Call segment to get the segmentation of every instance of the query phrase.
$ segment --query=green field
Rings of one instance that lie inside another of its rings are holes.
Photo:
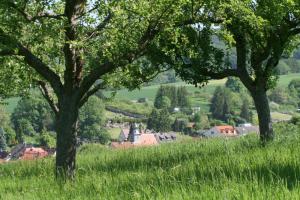
[[[117,92],[116,98],[121,99],[133,100],[137,100],[139,98],[145,97],[152,101],[154,100],[156,92],[160,86],[161,85],[153,85],[155,86],[144,87],[139,90],[129,91],[126,89],[121,90]],[[202,88],[197,88],[192,85],[185,84],[184,82],[175,83],[170,85],[182,86],[183,85],[187,87],[189,92],[193,93],[198,90],[198,91],[212,94],[216,87],[221,85],[225,85],[226,79],[222,79],[224,80],[220,80],[210,81],[208,85]],[[285,87],[287,87],[291,80],[295,79],[296,78],[300,78],[300,74],[290,74],[288,75],[284,75],[280,76],[278,84],[278,86]]]
[[[116,99],[131,100],[136,100],[140,98],[147,98],[151,101],[153,101],[155,97],[155,95],[160,85],[154,85],[152,86],[144,87],[139,90],[129,91],[127,89],[119,90],[116,96]],[[208,85],[202,88],[197,88],[192,85],[185,84],[184,82],[180,82],[176,83],[170,85],[182,86],[183,85],[187,87],[189,92],[193,93],[196,91],[200,91],[200,92],[212,94],[216,87],[219,86],[224,85],[226,81],[226,79],[221,80],[211,81],[210,81]],[[287,87],[289,83],[292,79],[299,78],[300,78],[300,74],[290,74],[288,75],[282,75],[279,80],[278,85],[283,87]],[[15,107],[19,98],[13,98],[6,100],[7,104],[5,107],[7,111],[7,112],[11,113]],[[192,102],[194,106],[199,106],[204,108],[204,110],[207,110],[209,106],[208,102],[209,100],[209,96],[206,101]]]
[[[53,159],[34,161],[17,161],[13,163],[0,165],[0,199],[8,200],[13,199],[41,199],[46,200],[93,199],[114,200],[125,199],[131,200],[140,199],[181,199],[236,199],[240,200],[247,199],[270,199],[274,200],[291,199],[300,199],[300,164],[299,127],[293,127],[284,125],[276,129],[278,136],[275,142],[265,147],[259,145],[257,136],[249,136],[238,139],[221,140],[223,139],[197,140],[172,144],[167,144],[155,147],[141,148],[126,150],[112,150],[99,145],[82,146],[79,150],[77,166],[77,177],[76,182],[58,186],[53,177]]]

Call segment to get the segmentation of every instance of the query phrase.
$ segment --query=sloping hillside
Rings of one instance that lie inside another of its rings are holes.
[[[299,127],[293,126],[280,125],[275,129],[279,136],[274,143],[266,147],[261,147],[255,135],[237,139],[222,140],[218,139],[210,140],[198,140],[174,144],[167,144],[155,147],[131,149],[125,151],[109,149],[105,147],[96,145],[84,146],[79,150],[78,162],[77,179],[75,183],[69,183],[63,186],[57,185],[53,178],[53,160],[49,159],[32,162],[18,162],[0,165],[0,199],[114,199],[249,199],[300,199],[300,164]]]

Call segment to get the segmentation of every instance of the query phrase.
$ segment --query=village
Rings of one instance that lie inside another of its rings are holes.
[[[171,132],[156,132],[149,130],[142,129],[142,124],[134,123],[129,123],[126,128],[122,128],[118,137],[118,141],[113,141],[109,144],[107,146],[112,149],[126,149],[136,147],[140,147],[153,146],[177,141],[177,135],[181,133]],[[55,157],[56,153],[55,148],[40,147],[34,146],[31,144],[22,143],[24,144],[19,144],[12,148],[10,152],[0,151],[0,163],[2,163],[19,160],[32,160],[39,159],[47,157]],[[251,133],[259,134],[259,130],[258,126],[254,126],[248,122],[244,124],[240,124],[237,128],[229,125],[215,126],[208,130],[200,130],[196,131],[196,135],[194,135],[193,139],[204,139],[218,137],[228,138],[239,137],[244,136]],[[90,143],[89,141],[82,141],[78,137],[78,144],[83,145],[85,142]]]

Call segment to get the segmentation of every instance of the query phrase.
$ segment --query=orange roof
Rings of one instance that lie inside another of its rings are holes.
[[[138,141],[137,140],[137,145],[147,146],[148,145],[154,145],[158,144],[158,143],[154,134],[141,134],[141,135]]]
[[[135,143],[127,142],[121,142],[123,143],[117,142],[112,142],[111,145],[112,148],[126,149],[128,148],[135,147],[148,146],[157,145],[158,143],[158,141],[156,139],[154,134],[141,134],[139,138]]]
[[[236,131],[234,127],[232,126],[226,125],[224,126],[216,126],[216,129],[222,134],[228,135],[228,136],[232,135],[236,135]]]
[[[41,148],[36,148],[32,147],[30,148],[26,148],[23,154],[20,159],[25,160],[33,160],[33,159],[46,157],[48,154],[48,152]]]

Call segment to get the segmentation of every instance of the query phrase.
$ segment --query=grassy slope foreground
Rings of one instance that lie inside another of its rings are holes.
[[[279,136],[274,143],[266,147],[261,147],[255,135],[237,139],[222,140],[218,139],[189,141],[184,143],[168,144],[157,147],[131,149],[126,151],[112,150],[96,145],[83,146],[79,151],[78,162],[77,178],[75,183],[69,183],[61,187],[53,180],[53,159],[28,162],[18,162],[0,165],[0,199],[114,199],[249,199],[300,199],[300,150],[299,127],[281,126]],[[288,138],[282,133],[289,134]]]

